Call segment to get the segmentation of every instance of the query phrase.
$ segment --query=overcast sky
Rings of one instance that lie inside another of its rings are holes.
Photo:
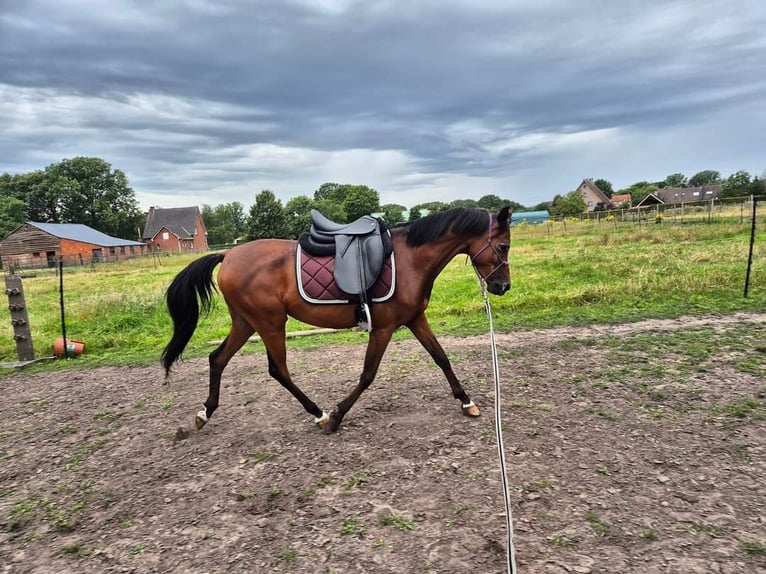
[[[364,184],[379,190],[382,202],[410,206],[426,201],[474,198],[491,193],[530,206],[576,188],[584,177],[606,178],[618,189],[640,180],[656,181],[675,171],[689,175],[711,168],[726,176],[741,169],[760,176],[766,168],[766,0],[494,0],[439,1],[270,0],[0,0],[0,172],[24,173],[79,155],[100,157],[126,173],[142,208],[242,202],[248,208],[260,190],[269,188],[284,202],[296,195],[310,195],[324,182]]]

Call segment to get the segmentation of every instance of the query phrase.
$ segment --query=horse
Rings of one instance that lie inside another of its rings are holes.
[[[167,308],[173,323],[173,335],[161,355],[166,381],[196,329],[201,311],[208,312],[216,289],[213,277],[214,268],[221,263],[217,278],[218,288],[228,307],[231,320],[230,332],[209,357],[209,395],[195,418],[196,429],[201,430],[218,408],[222,372],[235,354],[256,331],[266,349],[269,374],[297,399],[324,432],[334,433],[349,410],[374,380],[382,358],[394,332],[403,325],[408,328],[444,373],[455,399],[459,399],[463,414],[470,417],[480,416],[480,411],[461,385],[445,352],[435,336],[425,314],[436,278],[456,255],[465,254],[470,260],[483,289],[494,295],[502,295],[509,290],[510,208],[504,207],[495,215],[479,208],[455,208],[430,214],[412,222],[389,227],[396,269],[395,289],[388,301],[371,304],[371,326],[361,375],[356,386],[328,415],[294,383],[286,362],[286,323],[289,316],[316,327],[342,329],[356,326],[355,305],[309,303],[301,296],[296,275],[297,241],[281,239],[260,239],[236,246],[225,252],[205,255],[189,264],[171,282],[166,293]]]

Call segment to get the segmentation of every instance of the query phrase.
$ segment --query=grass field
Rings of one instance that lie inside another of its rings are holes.
[[[504,297],[491,297],[495,328],[500,332],[553,326],[627,322],[645,318],[661,318],[741,311],[762,311],[766,309],[766,223],[762,215],[758,223],[748,299],[743,297],[751,227],[746,217],[691,225],[642,225],[588,222],[514,227],[510,260],[514,287]],[[171,335],[171,324],[164,305],[164,291],[175,274],[198,255],[177,255],[154,259],[140,259],[64,270],[65,302],[68,338],[86,342],[86,353],[75,361],[80,366],[154,363]],[[470,335],[487,331],[487,320],[476,277],[464,257],[457,257],[437,280],[428,314],[436,334]],[[61,335],[58,278],[53,270],[36,270],[23,273],[23,283],[37,356],[49,355],[52,342]],[[203,318],[185,356],[204,356],[212,350],[208,342],[224,338],[228,331],[229,321],[226,306],[220,296],[210,316]],[[0,310],[0,362],[15,361],[16,353],[7,304]],[[320,345],[328,341],[365,342],[367,334],[350,331],[342,334],[296,339],[290,345]],[[303,330],[307,326],[291,321],[287,330]],[[61,362],[41,368],[57,368]],[[251,345],[247,351],[260,349]]]

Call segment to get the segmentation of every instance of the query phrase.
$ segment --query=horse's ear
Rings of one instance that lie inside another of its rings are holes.
[[[509,206],[504,206],[499,212],[496,217],[499,224],[506,227],[509,223],[513,209]]]

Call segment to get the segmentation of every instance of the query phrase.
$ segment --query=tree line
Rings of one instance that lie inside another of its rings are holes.
[[[330,219],[340,222],[349,222],[364,214],[377,213],[389,224],[412,221],[427,213],[442,211],[455,207],[478,207],[494,212],[508,204],[518,211],[547,210],[553,215],[578,215],[586,211],[585,200],[576,190],[530,207],[492,194],[483,195],[479,200],[459,199],[448,202],[439,201],[419,203],[408,208],[403,205],[390,203],[381,205],[378,191],[365,185],[340,184],[328,182],[321,185],[312,194],[293,197],[283,204],[271,190],[263,190],[255,195],[254,202],[249,208],[236,201],[214,206],[203,204],[200,210],[208,232],[208,244],[217,245],[268,237],[281,238],[295,238],[310,226],[310,209],[317,209]],[[26,221],[61,223],[81,223],[113,236],[140,240],[147,215],[139,209],[134,190],[129,186],[127,176],[104,160],[92,157],[76,157],[51,164],[43,169],[23,174],[0,173],[0,238],[4,237]],[[723,185],[722,198],[765,194],[765,175],[759,179],[742,170],[724,178],[715,170],[704,170],[688,178],[680,173],[670,174],[661,182],[638,182],[615,192],[610,181],[598,178],[593,183],[610,198],[617,194],[629,194],[634,205],[650,193],[665,187],[692,187],[715,184]]]
[[[630,205],[636,205],[648,195],[660,189],[698,187],[709,185],[722,185],[722,190],[718,197],[722,199],[766,194],[766,171],[761,177],[755,176],[744,170],[740,170],[726,177],[722,177],[719,171],[713,170],[703,170],[688,178],[682,173],[671,173],[664,180],[657,182],[640,181],[632,184],[622,190],[614,191],[611,182],[605,179],[596,179],[593,183],[610,199],[615,195],[630,195],[631,199]],[[547,208],[551,215],[560,216],[578,215],[586,211],[587,207],[585,200],[576,189],[564,195],[557,194]],[[616,205],[617,208],[630,207],[626,205]]]
[[[342,184],[329,182],[321,185],[311,196],[301,195],[292,198],[283,204],[271,190],[264,190],[255,195],[255,202],[246,214],[245,208],[239,201],[212,206],[205,204],[201,207],[202,217],[208,232],[208,244],[213,245],[227,244],[239,239],[250,240],[264,238],[281,238],[294,239],[309,228],[311,222],[310,211],[316,209],[332,220],[339,222],[350,222],[363,215],[374,213],[390,224],[412,221],[427,213],[446,210],[455,207],[475,207],[496,211],[506,204],[518,209],[527,209],[520,204],[492,194],[485,195],[478,200],[457,200],[449,202],[428,202],[417,204],[409,209],[402,205],[390,203],[381,205],[378,191],[364,185]]]

